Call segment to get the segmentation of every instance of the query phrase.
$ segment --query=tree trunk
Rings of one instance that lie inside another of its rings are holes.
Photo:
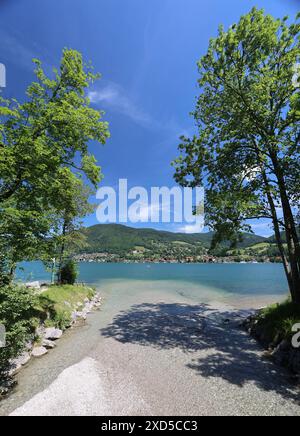
[[[288,249],[289,261],[291,272],[291,286],[290,286],[293,302],[300,305],[300,250],[299,237],[297,233],[296,223],[293,214],[286,189],[284,175],[276,154],[273,152],[271,156],[278,183],[284,219],[286,237]]]
[[[60,252],[59,263],[58,271],[57,276],[58,284],[62,284],[61,276],[61,272],[62,268],[64,254],[65,248],[65,238],[67,227],[67,225],[66,220],[64,220],[62,232],[62,236],[63,238]]]
[[[262,174],[266,189],[266,192],[272,216],[272,219],[276,240],[282,260],[289,287],[290,293],[294,302],[297,298],[297,293],[295,289],[293,281],[292,274],[291,266],[285,252],[282,238],[279,224],[275,204],[271,192],[270,185],[266,173],[262,168]]]

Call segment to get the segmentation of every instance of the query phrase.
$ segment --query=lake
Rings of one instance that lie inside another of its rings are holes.
[[[215,300],[219,300],[240,306],[247,305],[255,306],[265,303],[280,300],[288,294],[288,288],[282,264],[125,264],[79,263],[79,281],[95,286],[105,294],[117,289],[123,293],[143,292],[143,290],[154,292],[158,290],[173,294],[176,293],[195,301],[205,302]],[[35,280],[50,281],[50,273],[46,271],[42,263],[38,262],[25,263],[21,265],[22,269],[18,269],[17,278],[22,281],[31,281]]]

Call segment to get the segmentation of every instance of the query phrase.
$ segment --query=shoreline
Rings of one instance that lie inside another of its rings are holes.
[[[36,329],[35,336],[36,340],[28,340],[22,353],[10,361],[10,366],[7,378],[0,386],[0,403],[12,394],[18,383],[17,381],[17,377],[22,370],[30,364],[33,360],[40,359],[56,348],[58,340],[68,331],[78,326],[87,320],[87,315],[91,314],[94,311],[101,309],[102,301],[102,296],[97,291],[92,298],[85,298],[83,302],[78,302],[71,315],[70,324],[63,328],[59,328],[54,326],[50,327],[43,322]],[[40,295],[48,291],[48,287],[43,289],[43,286],[36,287],[38,282],[23,284],[36,290],[36,293]],[[71,307],[70,303],[66,301],[65,304]]]
[[[134,293],[123,296],[113,286],[107,290],[111,298],[105,298],[104,310],[91,313],[86,324],[67,331],[60,340],[53,352],[40,359],[33,360],[19,374],[19,385],[13,393],[0,403],[0,415],[29,415],[107,415],[154,414],[159,412],[163,415],[174,414],[215,414],[225,408],[225,414],[235,413],[248,414],[244,407],[248,398],[253,396],[249,413],[256,414],[256,397],[261,398],[262,405],[269,400],[268,414],[278,413],[282,402],[291,400],[282,400],[285,396],[281,389],[275,394],[277,384],[288,383],[287,377],[280,369],[262,358],[263,350],[239,325],[249,315],[248,311],[235,308],[223,302],[212,301],[205,303],[197,303],[177,294],[160,293],[154,296],[149,287],[141,295]],[[208,377],[204,373],[199,379],[198,368],[192,363],[198,355],[200,362],[211,358],[211,353],[225,352],[224,357],[217,360],[221,373],[216,366],[216,379]],[[257,394],[247,382],[239,394],[234,386],[240,377],[259,379]],[[223,374],[222,362],[228,352],[232,353],[233,362],[225,366]],[[300,408],[291,405],[283,409],[284,414],[288,414],[289,407],[300,416]],[[206,409],[201,401],[204,395],[211,402]],[[191,410],[186,408],[187,398],[196,405]],[[245,400],[240,403],[232,404],[234,395]],[[172,385],[181,391],[182,398],[173,392]],[[216,388],[221,398],[213,396]],[[148,383],[155,385],[153,393]],[[269,387],[260,391],[259,385]],[[226,347],[227,340],[232,344],[230,348]],[[275,375],[270,376],[272,371],[279,374]],[[160,397],[156,394],[160,390]]]

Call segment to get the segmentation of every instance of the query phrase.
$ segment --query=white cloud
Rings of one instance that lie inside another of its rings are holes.
[[[272,235],[273,235],[274,231],[273,230],[271,221],[267,221],[269,222],[263,222],[252,224],[251,223],[251,227],[254,233],[259,235],[261,236],[268,237]]]
[[[109,107],[113,110],[122,114],[126,115],[134,121],[140,124],[147,126],[151,126],[154,122],[152,118],[140,108],[136,105],[134,101],[126,94],[122,87],[112,82],[110,82],[102,88],[93,90],[88,93],[88,96],[93,104],[97,104],[101,103]]]
[[[178,228],[177,232],[185,233],[187,234],[200,233],[202,232],[204,227],[203,222],[204,221],[200,221],[192,224],[187,224],[183,226]]]

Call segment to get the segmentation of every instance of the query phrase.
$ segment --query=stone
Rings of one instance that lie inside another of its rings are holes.
[[[47,349],[52,349],[56,347],[55,341],[54,343],[53,341],[46,339],[44,339],[42,343],[42,346],[46,348]]]
[[[46,339],[52,340],[56,340],[62,337],[63,331],[59,329],[53,328],[48,328],[44,330],[46,331],[45,332],[44,337]]]
[[[76,322],[78,315],[76,311],[72,312],[71,316],[71,320],[73,323]]]
[[[22,366],[26,365],[29,361],[31,357],[30,353],[26,352],[24,352],[19,356],[11,361],[10,363],[11,367],[9,373],[10,376],[13,376],[17,374],[21,368]]]
[[[28,341],[25,346],[25,348],[28,352],[32,352],[30,351],[32,350],[34,345],[32,341]]]
[[[40,289],[41,288],[40,283],[39,281],[32,281],[34,282],[29,282],[24,285],[28,288],[36,289]]]
[[[17,358],[17,360],[21,365],[22,366],[26,365],[29,361],[31,357],[31,354],[27,352],[23,352],[25,353],[21,353],[23,354]]]
[[[48,351],[45,347],[41,346],[42,347],[35,347],[32,351],[32,356],[37,358],[40,357],[41,357],[48,353]]]
[[[41,326],[39,326],[36,330],[36,336],[38,336],[40,338],[44,337],[45,331],[45,327]]]
[[[17,381],[12,378],[8,378],[8,379],[2,382],[1,381],[0,390],[0,397],[4,397],[5,396],[17,385]]]
[[[84,319],[85,321],[87,318],[87,317],[86,313],[82,312],[77,312],[77,317],[80,318]]]

